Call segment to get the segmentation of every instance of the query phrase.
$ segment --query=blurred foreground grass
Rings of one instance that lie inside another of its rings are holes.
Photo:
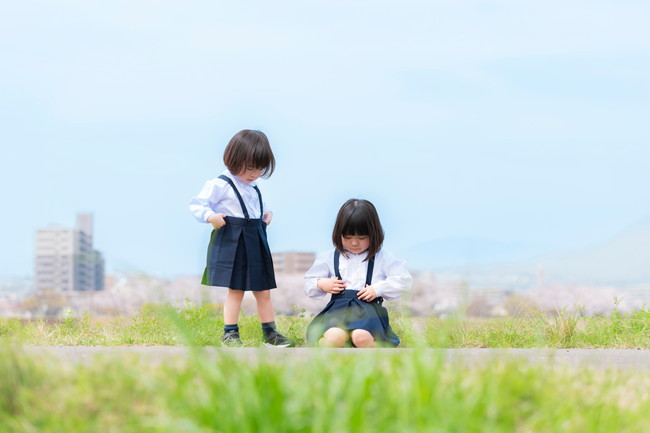
[[[402,341],[401,347],[459,348],[464,347],[515,348],[543,347],[548,348],[650,348],[650,310],[641,310],[627,314],[615,312],[605,316],[582,317],[577,313],[562,311],[553,316],[532,312],[501,319],[480,319],[452,318],[444,319],[410,317],[391,311],[391,324]],[[0,341],[37,345],[177,345],[220,346],[223,322],[221,308],[209,305],[196,306],[188,305],[182,308],[148,306],[135,316],[99,319],[86,315],[75,317],[71,315],[59,320],[49,321],[42,320],[22,321],[15,319],[0,319]],[[298,312],[291,316],[278,316],[276,320],[279,330],[296,341],[300,347],[305,344],[305,331],[311,317]],[[241,336],[246,346],[259,346],[261,342],[261,329],[256,315],[243,315],[240,321]]]
[[[306,432],[407,432],[644,432],[650,420],[650,372],[549,367],[517,361],[496,361],[477,367],[444,363],[436,351],[360,351],[353,357],[330,351],[317,351],[306,360],[301,357],[276,359],[260,356],[253,362],[240,361],[221,351],[216,359],[208,357],[201,348],[194,348],[187,358],[153,365],[134,355],[94,359],[92,363],[66,363],[57,359],[28,357],[18,346],[0,346],[0,431],[16,433],[143,432],[223,433]]]

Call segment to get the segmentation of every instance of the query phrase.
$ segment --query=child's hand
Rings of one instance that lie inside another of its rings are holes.
[[[376,299],[377,295],[375,290],[371,285],[367,285],[366,287],[358,292],[358,299],[368,302],[370,302]]]
[[[317,286],[322,290],[328,293],[336,294],[341,292],[345,289],[346,285],[346,281],[340,280],[336,277],[332,278],[320,278],[317,282]]]
[[[217,230],[226,225],[226,221],[224,220],[225,214],[212,214],[207,220],[213,227],[216,231]]]
[[[266,226],[270,225],[273,215],[273,213],[269,211],[263,213],[263,221],[268,225]]]

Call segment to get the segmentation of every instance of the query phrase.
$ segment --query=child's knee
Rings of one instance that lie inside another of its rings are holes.
[[[335,328],[330,328],[324,333],[323,337],[319,341],[319,345],[327,347],[343,347],[348,340],[349,336],[347,332],[343,329],[334,327]]]
[[[356,329],[351,332],[352,343],[356,348],[375,347],[375,342],[374,337],[368,331],[361,329]]]

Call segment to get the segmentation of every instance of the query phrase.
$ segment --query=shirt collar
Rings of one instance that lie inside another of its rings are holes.
[[[233,180],[237,185],[244,187],[253,187],[257,186],[257,180],[250,183],[246,183],[242,181],[236,176],[233,174],[227,169],[221,174],[223,174],[227,176]]]
[[[345,254],[341,254],[345,257],[346,256],[347,260],[354,261],[363,261],[367,256],[369,251],[365,251],[361,253],[357,254],[352,253],[346,250]]]

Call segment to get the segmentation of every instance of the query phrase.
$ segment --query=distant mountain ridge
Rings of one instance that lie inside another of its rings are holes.
[[[650,282],[650,218],[628,228],[606,241],[589,248],[550,256],[541,261],[545,273],[549,278],[560,279],[571,282],[578,281],[586,281],[599,284],[634,284]]]
[[[607,240],[589,247],[563,251],[539,244],[502,242],[492,240],[468,238],[442,239],[416,245],[403,253],[412,269],[428,269],[436,271],[467,273],[466,268],[471,268],[473,277],[478,279],[482,275],[491,280],[498,274],[508,275],[512,278],[518,276],[532,278],[542,275],[546,282],[568,284],[627,285],[650,283],[650,217],[627,228]]]
[[[532,243],[518,242],[507,242],[483,238],[443,238],[414,245],[401,252],[403,257],[407,260],[410,267],[420,269],[430,269],[451,268],[471,266],[483,266],[517,262],[523,262],[541,254],[553,250],[551,246]]]

